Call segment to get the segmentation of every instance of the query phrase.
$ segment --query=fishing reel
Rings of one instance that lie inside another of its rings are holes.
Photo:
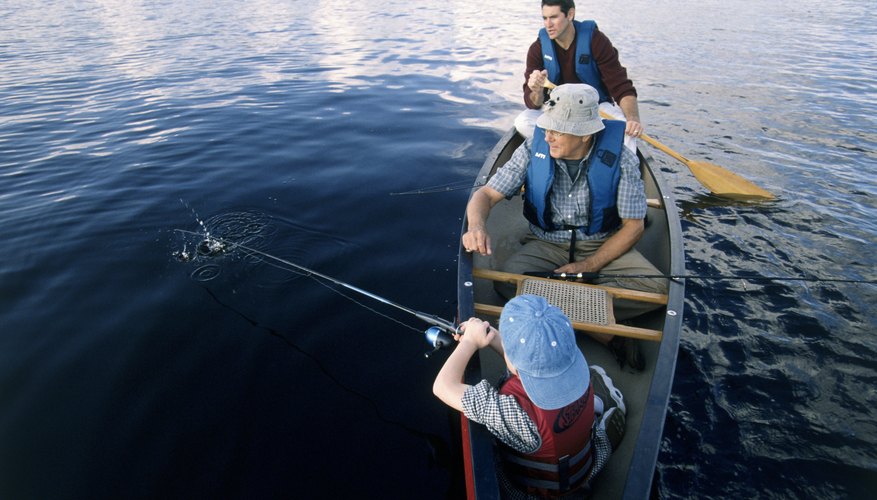
[[[451,333],[440,327],[436,326],[432,326],[425,331],[425,335],[427,342],[434,348],[430,351],[423,354],[427,359],[433,354],[438,351],[455,343],[455,341]]]

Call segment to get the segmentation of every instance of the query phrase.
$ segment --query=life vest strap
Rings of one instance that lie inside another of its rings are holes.
[[[590,457],[581,469],[571,476],[565,477],[568,474],[561,475],[561,481],[554,481],[542,479],[537,479],[525,476],[515,475],[515,481],[521,485],[528,487],[565,492],[569,489],[570,484],[575,485],[584,478],[585,475],[590,472],[594,457]]]
[[[575,261],[576,248],[577,232],[577,228],[574,226],[565,226],[563,229],[570,230],[571,234],[569,250],[568,255],[568,263],[573,264]]]
[[[556,464],[552,464],[528,459],[517,455],[505,454],[504,459],[510,462],[529,468],[551,473],[559,473],[561,468],[560,463]],[[560,462],[567,462],[566,467],[577,465],[591,450],[591,440],[589,440],[585,447],[579,452],[571,458],[567,454],[558,461]]]

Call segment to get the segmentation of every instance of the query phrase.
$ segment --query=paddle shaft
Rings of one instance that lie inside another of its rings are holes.
[[[681,162],[689,165],[691,161],[647,134],[643,132],[639,137],[660,150]],[[604,119],[613,120],[616,118],[602,110],[599,112]]]

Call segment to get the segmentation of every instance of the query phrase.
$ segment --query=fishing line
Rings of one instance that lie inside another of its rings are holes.
[[[390,316],[358,300],[350,295],[346,294],[341,290],[333,287],[329,284],[312,275],[308,275],[294,270],[285,268],[274,263],[262,261],[270,266],[310,278],[319,285],[324,287],[336,294],[373,313],[410,330],[418,332],[422,331],[398,319]]]
[[[250,254],[262,257],[264,262],[275,267],[309,277],[336,293],[369,310],[409,328],[420,331],[373,309],[332,287],[319,281],[320,279],[333,283],[410,314],[433,326],[426,333],[427,339],[436,350],[451,344],[453,340],[449,335],[458,333],[458,327],[451,322],[437,316],[417,311],[399,304],[355,286],[332,277],[292,262],[245,245],[214,236],[207,235],[196,247],[196,251],[199,255],[212,256],[223,253],[234,248],[238,248]],[[204,237],[201,233],[175,228],[176,232]],[[281,267],[280,264],[287,266],[292,269]]]
[[[311,274],[304,273],[295,269],[291,269],[283,266],[275,262],[268,261],[264,259],[259,260],[269,266],[289,272],[294,274],[312,279],[316,283],[326,288],[336,294],[373,313],[408,329],[418,332],[422,331],[396,318],[390,316],[366,304],[350,295],[346,294],[341,290],[333,287],[328,283],[316,276]]]
[[[877,284],[877,280],[871,280],[815,277],[814,278],[800,277],[736,275],[702,275],[628,274],[582,273],[571,274],[567,273],[539,272],[526,272],[524,275],[561,280],[570,280],[605,278],[661,278],[673,280],[695,279],[708,280],[740,280],[763,281],[793,281],[839,283]]]
[[[403,192],[390,192],[391,196],[424,194],[430,194],[460,190],[472,187],[472,180],[462,180],[440,185],[429,186],[414,190]]]
[[[294,268],[284,266],[277,262],[270,261],[259,257],[259,261],[264,263],[269,266],[300,276],[309,278],[321,286],[365,309],[375,314],[411,330],[420,332],[419,329],[407,324],[396,318],[390,316],[358,300],[352,296],[344,293],[342,290],[333,287],[322,279],[312,274],[302,272]],[[245,251],[250,251],[241,245],[237,245]],[[261,256],[250,254],[256,258]],[[217,238],[208,236],[208,238]]]

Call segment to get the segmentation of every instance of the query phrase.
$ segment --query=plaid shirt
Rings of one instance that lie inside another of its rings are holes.
[[[469,387],[465,390],[462,399],[463,413],[469,420],[485,425],[491,433],[504,443],[514,449],[523,453],[533,453],[541,447],[541,437],[535,424],[512,395],[502,395],[485,379],[476,385]]]
[[[581,161],[579,171],[574,180],[570,177],[567,162],[563,160],[556,160],[554,180],[550,196],[552,222],[560,226],[572,225],[580,227],[589,224],[590,198],[587,173],[591,160],[592,147],[587,156]],[[621,219],[645,219],[647,208],[644,186],[640,173],[638,160],[635,154],[623,146],[620,163],[622,171],[617,194],[617,207]],[[498,169],[487,185],[500,193],[509,199],[519,193],[524,183],[531,158],[531,140],[528,140],[517,149],[506,163]],[[546,231],[530,223],[530,228],[534,235],[543,240],[555,243],[570,242],[570,230]],[[577,232],[577,241],[605,239],[611,233],[605,232],[588,235],[580,228]]]

